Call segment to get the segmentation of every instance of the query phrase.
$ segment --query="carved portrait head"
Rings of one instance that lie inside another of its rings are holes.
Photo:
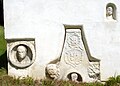
[[[107,12],[108,17],[109,16],[113,15],[113,9],[110,5],[109,8],[108,6],[106,10]]]
[[[25,68],[29,66],[34,62],[35,58],[35,49],[33,44],[34,44],[34,40],[32,44],[32,42],[26,41],[16,41],[15,39],[15,42],[10,42],[8,45],[8,51],[9,57],[8,55],[8,60],[12,67],[13,66],[16,68]]]
[[[26,54],[28,54],[27,49],[24,45],[19,45],[16,50],[17,51],[16,54],[18,62],[23,63],[30,63],[31,61],[30,57]]]
[[[67,76],[68,79],[75,82],[82,82],[82,78],[80,74],[76,72],[71,72],[73,73],[69,73]]]
[[[106,18],[109,20],[116,20],[116,6],[112,3],[108,3],[106,7]]]
[[[58,73],[60,73],[59,69],[56,64],[49,64],[49,66],[48,64],[46,68],[47,76],[48,77],[52,79],[57,79],[58,78],[60,74]]]

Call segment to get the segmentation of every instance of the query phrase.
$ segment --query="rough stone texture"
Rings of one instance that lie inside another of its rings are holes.
[[[101,60],[100,63],[100,68],[101,80],[106,80],[108,77],[120,74],[120,67],[119,69],[120,63],[120,51],[119,53],[120,45],[120,5],[119,0],[98,0],[100,1],[92,0],[51,0],[53,1],[47,0],[17,0],[19,1],[13,0],[4,0],[4,8],[5,34],[5,38],[8,39],[18,39],[35,38],[36,56],[34,63],[25,70],[16,70],[17,72],[13,73],[13,75],[17,75],[15,73],[19,75],[27,75],[29,71],[29,75],[37,79],[46,77],[45,72],[46,65],[51,63],[56,64],[60,64],[58,58],[60,57],[63,46],[65,30],[63,24],[72,25],[82,25],[84,30],[85,35],[91,56],[95,57]],[[108,3],[111,3],[115,4],[116,8],[116,20],[114,21],[108,21],[106,18],[106,7]],[[85,72],[83,81],[84,80],[89,77],[86,68],[85,68],[81,66],[77,68],[83,72]],[[78,73],[78,70],[76,70],[71,66],[68,64],[70,66],[66,72],[69,73],[73,71],[73,70]],[[89,75],[92,77],[92,71]],[[8,73],[10,72],[8,67]],[[22,72],[26,72],[25,73],[22,74]],[[94,70],[94,66],[92,66],[93,68]],[[79,60],[78,63],[80,62]],[[68,75],[67,73],[66,76]]]
[[[54,79],[52,80],[57,80],[59,78],[60,74],[59,66],[58,68],[56,64],[48,64],[46,68],[46,74],[47,78]]]
[[[63,79],[67,80],[68,79],[69,79],[67,76],[72,73],[75,73],[81,77],[81,79],[77,82],[81,81],[85,82],[96,81],[100,80],[100,69],[99,64],[100,64],[98,59],[95,58],[90,55],[89,51],[87,51],[88,49],[86,42],[86,40],[84,38],[83,30],[82,30],[83,28],[78,26],[78,27],[73,26],[69,26],[69,28],[67,28],[67,25],[65,31],[66,31],[65,36],[65,40],[62,53],[60,61],[60,63],[61,77],[65,77]],[[90,77],[89,74],[92,73],[92,74]],[[93,63],[97,63],[96,65]],[[91,70],[91,71],[88,70],[92,69]],[[72,78],[70,79],[71,81],[72,79]],[[97,69],[99,70],[96,70]],[[63,70],[65,71],[62,71]]]
[[[8,61],[8,74],[14,77],[14,76],[17,77],[23,77],[28,76],[30,71],[28,70],[32,68],[28,67],[30,66],[34,63],[35,59],[36,52],[35,51],[35,43],[33,39],[32,40],[30,39],[22,40],[24,39],[15,40],[17,39],[9,39],[11,40],[7,40],[7,45]]]

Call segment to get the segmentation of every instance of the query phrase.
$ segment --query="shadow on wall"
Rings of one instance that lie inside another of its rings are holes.
[[[7,69],[7,62],[8,64],[7,59],[7,51],[2,55],[0,57],[0,68],[2,68],[2,67],[6,69]]]
[[[3,15],[3,0],[0,0],[0,25],[4,26]]]

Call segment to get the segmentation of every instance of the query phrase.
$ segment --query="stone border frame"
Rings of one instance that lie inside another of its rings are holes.
[[[8,61],[10,64],[12,66],[18,69],[21,69],[26,68],[33,64],[35,60],[36,56],[35,51],[35,47],[33,43],[30,42],[33,41],[34,41],[35,44],[35,40],[33,38],[32,40],[30,39],[24,40],[20,39],[22,40],[13,39],[9,39],[8,38],[7,43],[10,43],[10,47],[11,46],[10,48],[8,44],[7,45],[8,49],[7,47],[8,52],[6,53],[8,53],[7,56]],[[32,58],[31,63],[27,64],[22,64],[24,65],[14,62],[13,63],[11,59],[12,57],[12,50],[16,47],[20,45],[24,45],[29,48],[32,53]],[[13,40],[13,41],[12,42],[12,40]]]

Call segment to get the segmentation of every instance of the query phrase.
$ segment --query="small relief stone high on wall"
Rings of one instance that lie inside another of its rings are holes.
[[[116,20],[116,6],[112,3],[108,3],[106,7],[106,19],[110,21],[112,21]]]

